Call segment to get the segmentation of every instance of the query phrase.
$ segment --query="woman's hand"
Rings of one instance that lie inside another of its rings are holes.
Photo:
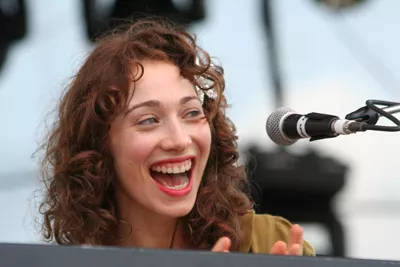
[[[279,255],[292,255],[303,256],[303,228],[296,224],[291,227],[289,240],[288,244],[283,241],[277,241],[270,250],[270,254]],[[211,251],[214,252],[229,252],[231,244],[231,240],[227,237],[222,237],[217,240]]]
[[[211,251],[214,252],[229,252],[230,246],[231,246],[231,242],[230,238],[226,237],[222,237],[220,238],[219,238],[213,247]]]
[[[303,228],[296,224],[294,225],[293,225],[290,231],[289,243],[288,244],[283,241],[277,241],[273,246],[271,249],[270,254],[279,255],[293,255],[302,256],[303,254]]]

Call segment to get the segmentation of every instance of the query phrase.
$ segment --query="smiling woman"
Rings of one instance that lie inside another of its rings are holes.
[[[136,82],[133,96],[127,106],[129,112],[116,118],[111,124],[109,134],[111,155],[114,160],[114,165],[116,173],[116,194],[119,212],[123,219],[136,227],[143,218],[153,217],[153,232],[157,231],[159,235],[165,236],[166,225],[171,224],[169,228],[174,228],[174,221],[169,218],[179,218],[188,214],[193,208],[206,164],[210,154],[211,140],[211,131],[208,121],[203,112],[202,106],[192,83],[181,75],[179,68],[173,64],[161,61],[143,61],[141,65],[144,71],[140,79]],[[131,238],[129,242],[136,244],[139,237]],[[150,240],[146,237],[142,243]]]
[[[46,192],[40,210],[44,217],[43,233],[46,240],[64,244],[112,245],[151,248],[208,249],[218,252],[227,251],[303,255],[313,255],[313,249],[303,240],[301,227],[291,224],[282,218],[269,215],[255,215],[247,191],[247,180],[244,168],[238,165],[235,128],[225,114],[227,103],[223,94],[225,87],[222,68],[212,63],[208,54],[196,45],[195,39],[185,31],[165,21],[144,21],[114,31],[99,41],[63,95],[57,111],[57,119],[44,144],[45,154],[42,167]]]

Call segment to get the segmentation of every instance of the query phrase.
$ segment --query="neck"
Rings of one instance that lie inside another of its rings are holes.
[[[135,213],[135,219],[122,219],[128,223],[128,225],[122,224],[119,230],[119,235],[121,237],[121,246],[128,246],[146,248],[168,249],[180,247],[182,243],[182,231],[178,221],[178,219],[171,219],[161,218],[155,219],[141,218]]]
[[[119,214],[119,218],[125,223],[121,223],[118,232],[119,239],[121,240],[117,245],[145,248],[166,249],[175,248],[185,248],[185,244],[183,236],[183,228],[179,218],[173,218],[156,214],[143,207],[136,203],[132,203],[132,201],[123,201],[118,204]]]

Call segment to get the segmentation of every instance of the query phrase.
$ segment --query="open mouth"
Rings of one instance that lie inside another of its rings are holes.
[[[190,186],[191,182],[191,178],[192,170],[194,166],[194,158],[188,159],[181,162],[175,163],[166,163],[153,165],[150,169],[150,174],[153,179],[158,185],[168,190],[176,191],[180,191],[186,189]]]

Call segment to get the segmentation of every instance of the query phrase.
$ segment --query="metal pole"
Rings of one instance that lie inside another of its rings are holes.
[[[272,0],[262,0],[263,23],[265,28],[267,46],[268,56],[268,60],[273,89],[275,101],[275,108],[282,107],[284,103],[282,83],[281,72],[279,64],[279,55],[277,46],[276,41],[275,30],[275,26],[273,16],[272,3],[271,5]]]

